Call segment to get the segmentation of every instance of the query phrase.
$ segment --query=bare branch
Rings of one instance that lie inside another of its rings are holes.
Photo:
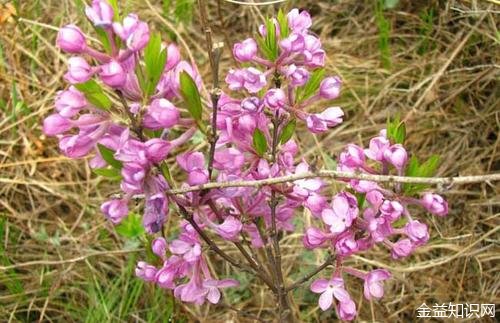
[[[221,188],[238,187],[259,187],[295,181],[297,180],[315,178],[328,178],[336,180],[354,179],[378,182],[405,183],[441,185],[448,187],[455,185],[459,185],[475,183],[490,182],[500,181],[500,173],[496,173],[484,175],[449,177],[413,177],[386,175],[379,175],[328,170],[322,170],[315,172],[309,172],[298,174],[259,180],[237,181],[214,182],[177,189],[168,190],[165,194],[172,195],[176,195],[190,192]]]

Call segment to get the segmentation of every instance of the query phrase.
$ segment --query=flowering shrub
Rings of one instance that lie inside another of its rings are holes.
[[[311,133],[323,133],[343,122],[344,111],[329,103],[339,96],[342,82],[337,76],[324,76],[325,53],[318,38],[308,31],[313,23],[307,11],[291,10],[286,16],[282,12],[259,27],[259,36],[234,44],[233,56],[243,67],[229,70],[225,78],[229,92],[223,92],[216,86],[205,99],[202,80],[194,64],[182,59],[176,45],[161,42],[160,35],[150,33],[148,25],[133,14],[120,18],[116,9],[103,0],[95,0],[85,11],[103,45],[100,51],[90,46],[85,36],[75,24],[60,28],[56,45],[73,56],[68,59],[68,71],[64,76],[70,87],[56,95],[56,112],[44,120],[44,133],[58,137],[61,152],[68,157],[77,158],[93,155],[90,164],[96,174],[120,181],[121,194],[103,203],[100,210],[115,225],[128,217],[131,199],[143,199],[142,225],[152,237],[150,247],[156,258],[148,262],[139,261],[135,274],[144,280],[173,291],[176,298],[189,304],[218,303],[221,297],[220,289],[239,285],[235,279],[214,279],[206,261],[205,245],[232,265],[254,274],[277,296],[281,321],[292,316],[288,301],[288,294],[326,267],[335,264],[333,275],[314,280],[310,286],[312,292],[319,294],[319,306],[324,311],[334,306],[340,319],[351,320],[356,316],[356,306],[344,284],[344,275],[351,275],[364,281],[364,297],[369,300],[381,298],[384,293],[383,283],[392,276],[386,269],[375,269],[368,273],[343,265],[344,260],[354,254],[368,251],[378,244],[388,249],[394,259],[407,257],[429,240],[428,225],[410,215],[409,206],[419,206],[438,216],[447,215],[448,206],[441,196],[428,191],[423,184],[376,182],[376,175],[432,177],[438,158],[432,157],[421,165],[415,157],[409,159],[404,145],[405,125],[397,119],[391,120],[378,136],[371,139],[367,148],[349,143],[337,160],[338,172],[373,175],[374,180],[344,177],[345,189],[330,197],[324,193],[327,183],[318,176],[305,176],[300,179],[253,186],[222,185],[227,182],[267,180],[279,177],[315,173],[315,168],[302,159],[297,164],[298,148],[293,138],[297,123],[302,122]],[[295,231],[294,220],[305,207],[315,219],[315,225],[305,229],[303,244],[306,249],[326,248],[330,255],[324,265],[300,281],[288,285],[281,269],[280,235]],[[181,215],[178,238],[167,241],[162,235],[166,223],[173,214]],[[195,150],[188,142],[198,131],[206,136],[211,148],[205,153]],[[217,246],[225,241],[236,246],[243,256],[244,262],[229,256]],[[186,176],[172,178],[168,156],[176,156],[176,162]],[[318,102],[329,107],[318,113],[307,113],[307,107]],[[222,183],[219,187],[210,189],[203,185],[210,182]],[[203,110],[209,110],[211,124],[207,125]],[[264,260],[253,250],[262,248],[266,256]],[[177,182],[187,191],[177,195]]]

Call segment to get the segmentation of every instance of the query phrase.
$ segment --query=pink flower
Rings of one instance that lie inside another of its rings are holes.
[[[393,221],[397,220],[401,215],[404,211],[404,208],[402,204],[397,201],[395,201],[385,200],[380,207],[380,212],[384,215],[388,217]]]
[[[70,24],[60,29],[56,39],[56,43],[59,48],[68,53],[72,53],[76,54],[83,53],[87,48],[86,39],[84,35],[78,27]]]
[[[177,124],[179,122],[180,114],[179,110],[169,101],[166,99],[160,98],[162,99],[156,99],[147,107],[146,112],[143,118],[143,123],[144,127],[155,130],[170,128]]]
[[[68,71],[64,76],[67,81],[72,84],[83,83],[87,81],[92,77],[93,73],[91,66],[87,62],[86,60],[81,57],[71,57],[68,61]]]
[[[337,194],[332,201],[332,209],[327,209],[323,210],[322,214],[322,218],[325,223],[330,226],[331,233],[340,233],[344,231],[351,226],[358,213],[357,199],[351,194],[346,192],[342,192]]]
[[[382,136],[378,136],[371,139],[369,145],[369,149],[365,149],[364,151],[366,156],[371,159],[374,160],[379,161],[383,161],[384,159],[384,155],[385,151],[389,148],[390,144],[389,140]]]
[[[133,51],[139,51],[145,47],[149,40],[149,29],[147,24],[143,22],[138,19],[137,15],[133,14],[130,14],[126,17],[125,17],[122,24],[118,23],[117,22],[113,23],[113,29],[118,36],[123,40],[124,40],[128,48]]]
[[[114,14],[113,9],[106,1],[100,0],[92,0],[92,7],[86,6],[85,13],[88,18],[94,25],[99,26],[104,26],[104,27],[112,25]]]
[[[370,272],[365,276],[364,283],[364,295],[366,299],[370,300],[374,298],[380,299],[379,298],[383,297],[384,293],[383,285],[383,281],[388,279],[392,276],[389,271],[382,269],[377,269]]]
[[[358,251],[358,244],[355,239],[353,235],[353,234],[350,233],[346,236],[344,236],[338,240],[335,244],[335,248],[339,255],[343,256],[347,256],[352,254]]]
[[[296,33],[292,33],[292,34],[285,38],[280,41],[279,44],[280,47],[283,51],[284,52],[288,54],[295,53],[299,53],[303,51],[305,46],[305,43],[304,36],[300,34]]]
[[[203,287],[205,288],[205,292],[206,298],[210,303],[215,304],[219,302],[221,295],[220,288],[224,288],[233,287],[239,286],[239,282],[233,279],[213,280],[215,279],[207,279],[203,281]]]
[[[353,144],[348,144],[345,150],[340,154],[339,161],[339,168],[343,171],[346,167],[348,171],[364,165],[365,163],[365,158],[363,149],[357,145]]]
[[[167,61],[165,66],[165,70],[172,70],[181,60],[180,52],[179,51],[178,47],[174,44],[169,44],[167,48]]]
[[[356,306],[352,299],[349,299],[349,300],[342,302],[339,303],[338,308],[338,312],[340,319],[344,320],[349,321],[354,319],[357,313]]]
[[[199,152],[189,152],[184,154],[177,157],[177,161],[182,169],[188,172],[188,185],[196,185],[203,184],[208,182],[208,170],[205,169],[205,163],[203,154]]]
[[[424,194],[421,200],[421,205],[427,209],[430,213],[440,216],[444,216],[448,214],[448,203],[443,198],[443,197],[437,194],[431,193],[430,194],[429,192]]]
[[[328,77],[322,80],[321,84],[320,85],[320,96],[325,99],[335,99],[339,96],[342,83],[342,82],[339,77],[334,76],[336,77]]]
[[[413,242],[417,245],[421,245],[426,243],[429,239],[429,234],[427,225],[416,220],[413,220],[408,222],[405,226],[405,232],[412,242]]]
[[[53,136],[61,134],[69,130],[73,127],[71,120],[65,118],[58,114],[53,114],[44,119],[43,124],[43,131],[46,135],[51,136]]]
[[[82,109],[87,106],[87,102],[84,95],[73,86],[69,86],[71,87],[67,90],[58,92],[56,97],[55,104],[56,109],[62,117],[69,118],[74,116]]]
[[[143,221],[143,225],[148,233],[154,233],[159,232],[162,228],[165,221],[168,210],[168,201],[164,194],[165,193],[157,193],[147,198],[145,204],[144,210]]]
[[[285,72],[285,74],[290,80],[292,85],[295,86],[302,86],[306,84],[309,78],[309,74],[310,74],[308,70],[302,67],[298,67],[294,64],[290,64],[292,65],[289,65]]]
[[[294,8],[287,14],[288,24],[290,28],[293,32],[300,33],[306,32],[311,26],[312,25],[312,21],[310,15],[307,11],[303,10],[299,12],[298,8]]]
[[[191,262],[191,263],[196,261],[200,259],[201,253],[201,245],[194,241],[187,241],[179,239],[176,239],[171,242],[169,246],[169,250],[173,253],[178,255],[182,255],[185,261]]]
[[[257,53],[257,45],[256,41],[252,38],[249,38],[243,41],[244,42],[236,43],[233,47],[233,54],[236,59],[241,62],[246,62],[250,61],[254,58]]]
[[[322,310],[325,311],[329,309],[332,306],[334,298],[341,303],[346,303],[351,300],[350,296],[344,287],[344,283],[342,278],[338,277],[335,277],[329,280],[325,279],[318,279],[313,282],[310,287],[311,291],[315,293],[321,294],[319,300],[319,305]]]
[[[306,123],[309,130],[314,133],[320,133],[326,131],[329,127],[333,127],[343,122],[342,118],[344,114],[340,107],[332,107],[327,109],[321,113],[317,114],[310,114],[306,119]]]
[[[414,246],[410,240],[411,239],[402,239],[393,244],[391,251],[391,254],[394,259],[397,259],[409,256],[414,250]]]
[[[154,163],[158,163],[165,159],[168,154],[172,148],[172,144],[169,142],[159,138],[155,138],[148,140],[145,144],[146,153],[148,160]]]
[[[245,81],[245,74],[243,70],[240,70],[230,69],[227,75],[226,76],[225,81],[228,85],[229,89],[235,91],[235,90],[239,90],[243,88]]]
[[[242,224],[239,220],[232,216],[228,216],[221,224],[211,224],[211,226],[217,234],[226,240],[233,241],[237,240],[242,229]]]
[[[101,210],[108,219],[115,224],[120,223],[128,214],[128,201],[124,199],[113,199],[103,203],[101,206]]]
[[[314,227],[309,227],[306,231],[303,237],[303,242],[304,246],[308,249],[313,249],[324,246],[325,242],[332,238],[332,236],[331,235],[324,232],[319,229]]]
[[[167,247],[167,243],[165,239],[163,237],[159,237],[155,239],[154,239],[152,243],[151,242],[151,247],[154,254],[161,258],[164,258],[166,254]]]
[[[220,149],[215,152],[214,157],[214,168],[221,170],[234,171],[239,170],[243,165],[245,161],[244,155],[236,148],[230,147],[231,148]]]
[[[135,271],[136,276],[144,280],[144,281],[153,282],[155,281],[156,274],[157,272],[157,268],[143,261],[139,261],[137,264]]]
[[[113,60],[108,63],[101,66],[101,70],[99,74],[102,81],[107,85],[113,88],[119,88],[125,85],[127,74],[126,73],[118,61]]]
[[[266,94],[265,93],[264,101],[266,105],[267,106],[272,109],[276,109],[283,108],[287,102],[286,97],[286,96],[283,90],[278,88],[274,88],[269,90],[268,90]]]
[[[244,82],[243,86],[251,93],[256,93],[262,89],[266,84],[266,78],[264,74],[256,68],[250,67],[244,70]]]
[[[399,170],[402,170],[406,164],[408,159],[407,153],[404,147],[400,144],[395,144],[384,150],[384,159],[388,162],[390,163]]]

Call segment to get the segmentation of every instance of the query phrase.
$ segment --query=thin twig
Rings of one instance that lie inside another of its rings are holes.
[[[404,183],[442,185],[448,188],[454,185],[500,181],[500,173],[496,173],[483,175],[448,177],[413,177],[389,175],[379,175],[329,170],[320,170],[316,172],[307,172],[299,174],[277,177],[259,180],[237,181],[232,181],[212,182],[204,184],[177,189],[167,190],[166,194],[171,195],[175,195],[210,189],[217,189],[235,187],[259,187],[295,181],[304,179],[317,178],[328,178],[341,181],[348,179],[353,179],[377,182]]]
[[[334,258],[334,256],[330,254],[323,264],[322,264],[306,275],[285,289],[285,292],[288,292],[294,290],[320,272],[324,269],[329,265],[331,265]]]

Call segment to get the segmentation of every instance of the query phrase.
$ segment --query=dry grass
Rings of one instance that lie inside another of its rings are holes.
[[[132,279],[133,262],[142,252],[118,235],[97,210],[100,202],[116,188],[92,174],[85,160],[72,161],[59,156],[55,140],[43,137],[40,130],[41,119],[52,110],[54,92],[64,87],[62,77],[65,61],[53,45],[57,26],[81,20],[72,1],[18,1],[18,19],[1,24],[0,90],[0,258],[0,320],[5,321],[161,321],[170,297]],[[296,6],[307,8],[315,15],[314,31],[322,37],[328,54],[328,68],[332,74],[342,75],[346,86],[338,103],[347,113],[346,123],[325,136],[298,138],[303,156],[319,158],[319,164],[328,166],[346,142],[364,143],[383,126],[388,113],[400,112],[408,124],[410,150],[424,159],[435,152],[443,158],[438,175],[466,175],[498,172],[500,167],[500,101],[498,83],[500,34],[498,27],[499,6],[490,1],[401,1],[398,8],[383,12],[390,25],[389,69],[383,67],[378,45],[380,37],[372,1],[311,1],[293,2]],[[428,304],[451,302],[499,303],[499,188],[493,182],[452,188],[445,192],[452,208],[448,218],[433,218],[423,214],[432,229],[430,243],[410,259],[396,263],[391,261],[386,251],[379,249],[349,261],[360,267],[391,266],[395,277],[388,285],[386,296],[381,302],[360,303],[359,321],[414,321],[416,308],[424,302]],[[271,7],[240,6],[220,1],[225,26],[221,29],[215,0],[210,9],[217,36],[231,44],[256,30],[254,21],[273,11]],[[321,262],[322,254],[318,252],[301,255],[301,236],[297,233],[283,239],[284,271],[292,278]],[[250,279],[246,290],[225,296],[228,303],[241,299],[237,306],[267,319],[275,310],[272,297]],[[316,299],[304,289],[295,293],[294,304],[304,321],[326,321],[335,317],[331,312],[321,314],[316,305]],[[159,30],[167,30],[174,24],[162,17],[159,2],[126,1],[126,10],[137,11]],[[246,320],[225,307],[180,308],[187,321],[197,317],[202,321]],[[195,19],[193,24],[178,26],[178,42],[183,42],[197,60],[205,60],[202,37]],[[362,301],[358,281],[348,281],[354,298]],[[226,49],[223,70],[234,63]],[[220,273],[231,273],[215,261],[211,264]],[[208,75],[208,65],[199,64],[203,74]],[[426,20],[432,7],[435,15]],[[305,223],[312,220],[304,214]]]

